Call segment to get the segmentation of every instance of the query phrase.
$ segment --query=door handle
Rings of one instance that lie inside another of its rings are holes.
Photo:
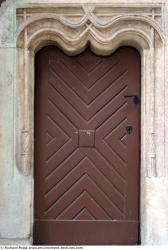
[[[124,96],[126,98],[132,98],[134,103],[135,104],[139,104],[140,100],[140,99],[137,95],[133,94],[129,94]]]

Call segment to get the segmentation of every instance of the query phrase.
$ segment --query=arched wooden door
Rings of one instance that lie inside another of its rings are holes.
[[[139,179],[140,157],[140,55],[135,49],[128,47],[122,47],[109,57],[96,56],[88,49],[81,54],[73,57],[66,56],[60,49],[49,45],[36,54],[35,121],[35,195],[34,218],[34,244],[61,244],[138,244],[139,214]]]

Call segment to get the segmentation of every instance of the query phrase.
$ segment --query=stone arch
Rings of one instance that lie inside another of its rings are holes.
[[[96,54],[101,55],[108,55],[112,53],[121,45],[128,45],[132,46],[136,48],[140,51],[149,48],[151,45],[151,40],[149,36],[141,30],[136,29],[132,29],[122,29],[117,32],[106,40],[102,41],[101,37],[97,36],[93,33],[84,33],[77,39],[69,39],[60,32],[56,30],[48,29],[42,29],[37,32],[31,36],[27,43],[28,48],[36,53],[38,50],[47,45],[52,44],[57,46],[61,48],[66,54],[70,55],[74,55],[79,53],[84,50],[89,43],[91,48]]]
[[[19,101],[17,107],[18,114],[17,153],[17,159],[18,167],[24,175],[30,174],[33,164],[33,124],[34,80],[34,55],[39,49],[47,45],[52,44],[60,47],[67,55],[74,55],[79,53],[84,50],[86,46],[90,46],[93,52],[99,55],[109,55],[119,47],[124,45],[128,45],[137,48],[141,54],[142,58],[142,99],[145,98],[145,93],[143,89],[148,84],[151,88],[150,93],[154,92],[154,85],[152,85],[154,71],[154,64],[152,64],[154,60],[154,47],[156,37],[158,47],[164,46],[164,40],[160,26],[151,18],[144,16],[133,15],[133,14],[122,16],[116,16],[109,20],[105,21],[97,17],[91,12],[86,12],[83,17],[75,21],[59,15],[47,14],[40,15],[29,19],[24,22],[19,29],[17,39],[18,79],[18,91],[22,93],[19,97]],[[151,136],[150,138],[152,147],[154,147],[153,137]],[[151,121],[151,131],[153,131],[153,124]],[[151,103],[150,107],[153,113],[153,107]],[[145,68],[151,69],[146,73]],[[155,157],[153,157],[150,161],[155,160]],[[149,81],[150,78],[150,84],[144,81]],[[154,148],[150,149],[152,153]],[[153,72],[152,75],[148,72]]]
[[[156,31],[162,42],[164,42],[164,36],[161,28],[159,24],[154,20],[144,15],[139,16],[137,15],[132,15],[128,14],[123,16],[119,15],[105,22],[105,21],[100,20],[91,13],[90,15],[86,14],[85,13],[84,17],[77,21],[71,21],[62,16],[50,14],[51,15],[42,15],[38,17],[28,19],[19,29],[17,37],[18,37],[17,42],[17,47],[24,46],[20,44],[23,42],[22,35],[26,29],[31,29],[33,30],[32,35],[33,37],[35,35],[36,31],[43,32],[43,25],[46,26],[46,30],[50,30],[50,32],[52,28],[52,33],[54,33],[54,27],[55,29],[55,33],[59,33],[64,37],[68,35],[72,32],[73,34],[72,29],[77,31],[77,35],[82,34],[91,34],[95,33],[92,28],[92,26],[98,30],[100,35],[101,30],[106,30],[110,31],[110,27],[112,30],[114,26],[123,26],[123,21],[128,22],[133,25],[137,22],[141,22],[144,27],[148,25]],[[58,28],[62,27],[62,30],[64,30],[67,32],[60,32]],[[36,25],[38,29],[32,29],[32,27],[36,27]],[[68,31],[69,28],[70,33]],[[73,40],[77,40],[77,38]],[[71,35],[69,38],[70,39]]]

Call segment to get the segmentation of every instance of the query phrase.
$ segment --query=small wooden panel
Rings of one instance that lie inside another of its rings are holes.
[[[79,147],[94,147],[95,143],[95,131],[93,130],[79,130]]]
[[[58,245],[72,245],[72,243],[75,245],[86,245],[86,243],[89,245],[100,245],[104,244],[109,245],[113,244],[114,245],[131,245],[132,243],[137,241],[138,235],[138,222],[124,222],[94,221],[52,221],[38,221],[35,225],[35,242],[40,242],[41,245],[48,243],[48,245],[54,245],[56,241]]]

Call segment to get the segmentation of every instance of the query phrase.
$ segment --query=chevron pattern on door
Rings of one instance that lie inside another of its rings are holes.
[[[134,104],[132,99],[124,97],[130,93],[140,95],[140,57],[137,51],[132,48],[126,47],[121,48],[112,55],[107,57],[96,56],[88,49],[80,55],[72,57],[67,56],[60,50],[52,46],[48,46],[39,52],[36,57],[35,137],[35,242],[41,244],[136,244],[138,239],[138,213],[139,191],[139,133],[140,109],[139,105]],[[133,132],[128,134],[125,126],[132,124]],[[91,228],[95,235],[91,237],[90,232]],[[63,235],[57,232],[63,231]],[[85,227],[90,229],[86,232]]]

